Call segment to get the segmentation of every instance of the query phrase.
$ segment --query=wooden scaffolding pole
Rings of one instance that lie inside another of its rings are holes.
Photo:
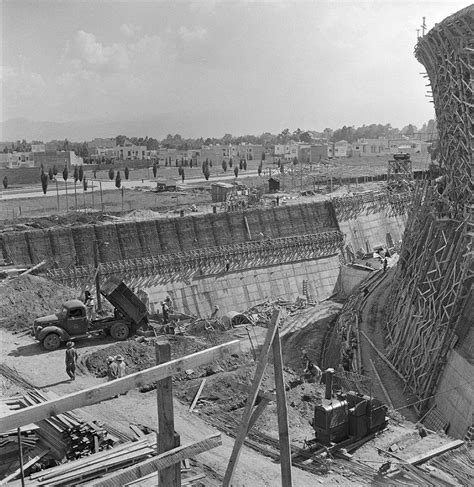
[[[175,433],[174,424],[174,418],[173,395],[172,376],[169,376],[157,382],[157,400],[158,422],[157,451],[159,455],[180,446],[180,437]],[[177,463],[158,471],[158,485],[166,487],[181,487],[181,473],[180,462]],[[171,360],[171,348],[169,342],[156,342],[155,347],[157,365],[166,363]]]
[[[283,377],[283,365],[281,353],[281,345],[278,330],[280,311],[275,309],[273,313],[259,358],[247,401],[243,414],[241,424],[226,471],[223,482],[223,487],[229,487],[246,437],[249,430],[253,426],[266,405],[267,402],[253,410],[269,357],[271,348],[273,350],[277,406],[280,444],[281,450],[280,459],[282,474],[282,487],[291,487],[291,466],[290,443],[288,428],[287,412],[285,392]]]

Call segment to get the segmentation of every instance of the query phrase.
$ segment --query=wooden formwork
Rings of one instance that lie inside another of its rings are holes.
[[[402,249],[392,289],[387,327],[388,357],[402,374],[408,385],[420,398],[419,410],[423,411],[434,394],[449,352],[455,345],[463,325],[460,321],[473,279],[472,258],[472,226],[471,207],[472,187],[471,178],[473,135],[472,107],[474,79],[474,6],[471,5],[438,24],[425,36],[420,38],[415,50],[416,57],[426,68],[431,84],[439,131],[439,162],[445,176],[438,183],[426,184],[417,191],[405,231]]]

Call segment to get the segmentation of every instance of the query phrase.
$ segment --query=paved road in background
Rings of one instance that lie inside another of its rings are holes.
[[[32,198],[43,196],[43,192],[40,186],[36,187],[28,187],[21,189],[4,190],[0,195],[0,199],[5,200]],[[150,189],[156,186],[156,179],[122,180],[121,186],[125,189],[132,189],[143,188]],[[99,191],[101,182],[103,192],[104,190],[116,190],[115,181],[108,179],[88,179],[88,192],[95,191]],[[204,177],[198,177],[196,178],[188,178],[183,182],[177,180],[178,187],[185,187],[190,184],[207,182]],[[223,174],[211,177],[208,182],[218,182],[232,180],[236,179],[233,174],[229,175]],[[65,183],[63,180],[58,180],[58,191],[59,195],[66,195]],[[241,177],[254,176],[258,175],[257,170],[250,170],[240,173]],[[48,187],[48,195],[53,196],[57,194],[54,181]],[[67,194],[74,194],[74,183],[68,183]],[[78,193],[82,193],[82,183],[77,183],[76,188]]]

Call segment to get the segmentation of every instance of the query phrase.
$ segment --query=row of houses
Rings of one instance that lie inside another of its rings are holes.
[[[265,149],[262,145],[254,144],[228,144],[203,146],[199,149],[184,150],[165,148],[154,150],[148,150],[146,146],[140,146],[127,139],[120,145],[116,144],[115,139],[97,138],[87,144],[91,162],[116,159],[128,161],[145,160],[175,163],[175,161],[192,160],[198,165],[203,161],[208,160],[216,164],[221,164],[223,160],[260,160],[264,157]],[[394,139],[378,138],[376,139],[360,139],[352,144],[344,140],[333,143],[322,141],[315,143],[305,143],[293,142],[275,145],[272,154],[276,160],[284,161],[317,162],[329,158],[340,158],[370,156],[387,156],[391,154],[403,152],[413,154],[427,154],[430,143],[418,140],[405,138]],[[5,168],[45,166],[68,167],[83,164],[83,159],[75,155],[74,151],[60,151],[54,150],[46,144],[33,144],[31,152],[0,153],[0,166]]]
[[[78,156],[72,151],[57,151],[55,150],[39,152],[34,152],[33,150],[29,152],[0,153],[0,169],[5,168],[12,169],[28,167],[42,167],[47,170],[51,167],[56,166],[57,169],[62,171],[64,167],[70,168],[74,166],[83,164],[83,158]]]
[[[380,138],[375,139],[360,139],[356,142],[352,144],[344,140],[333,143],[325,143],[311,144],[294,142],[289,144],[275,145],[274,154],[276,158],[286,161],[290,161],[296,158],[301,162],[316,162],[326,158],[339,158],[371,156],[390,156],[388,155],[402,152],[412,154],[427,154],[430,144],[424,141],[405,138],[394,139]]]

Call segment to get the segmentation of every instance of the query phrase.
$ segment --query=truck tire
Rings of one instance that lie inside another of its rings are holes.
[[[49,350],[54,350],[60,347],[61,343],[61,339],[57,333],[49,333],[43,340],[42,344],[43,344],[44,349]]]
[[[126,324],[122,323],[115,323],[110,329],[110,335],[116,340],[120,340],[120,341],[124,340],[128,338],[130,332],[129,328]]]

